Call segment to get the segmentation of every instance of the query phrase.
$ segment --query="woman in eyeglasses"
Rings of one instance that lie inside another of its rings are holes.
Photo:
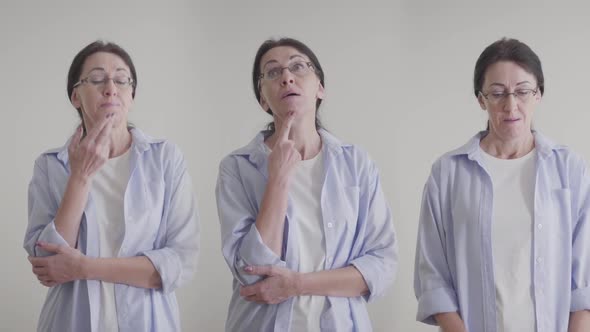
[[[532,127],[534,112],[544,93],[544,79],[540,59],[526,44],[514,39],[501,39],[488,46],[476,62],[474,77],[474,92],[481,108],[488,113],[488,128],[474,136],[463,146],[444,155],[435,162],[425,186],[420,217],[415,266],[415,290],[418,301],[417,320],[439,326],[445,331],[590,331],[590,227],[590,176],[583,160],[568,148],[553,142]]]
[[[371,326],[365,303],[383,294],[393,279],[397,263],[396,241],[390,210],[384,196],[376,167],[365,152],[354,146],[342,142],[322,128],[317,114],[324,95],[324,74],[317,58],[307,46],[294,39],[285,38],[277,40],[267,40],[260,47],[255,57],[252,76],[254,93],[263,110],[273,116],[273,122],[247,145],[233,152],[221,161],[216,189],[218,212],[221,225],[223,255],[234,277],[233,292],[226,324],[226,331],[371,331]]]
[[[137,85],[136,70],[128,53],[116,44],[97,41],[88,45],[75,56],[68,73],[67,92],[81,119],[81,124],[65,146],[43,153],[36,161],[29,189],[29,219],[24,242],[34,273],[41,284],[50,288],[39,319],[38,331],[180,331],[179,312],[174,290],[188,280],[195,270],[198,241],[197,211],[190,179],[182,154],[176,146],[164,140],[151,138],[138,129],[128,126],[127,117],[133,103]]]

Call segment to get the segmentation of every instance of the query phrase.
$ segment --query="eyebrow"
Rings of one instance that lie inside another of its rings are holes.
[[[88,75],[89,74],[94,71],[101,71],[106,72],[106,70],[102,67],[94,67],[88,71]],[[119,72],[121,71],[128,72],[126,68],[122,67],[119,67],[114,71]]]
[[[500,83],[492,83],[491,82],[490,87],[497,86],[505,88],[506,86],[504,84]],[[518,86],[524,84],[533,84],[529,81],[526,80],[524,81],[519,82],[515,85]]]
[[[289,57],[289,61],[293,59],[298,57],[304,59],[302,60],[307,60],[302,56],[304,55],[298,54],[294,54]],[[278,61],[273,59],[272,59],[268,61],[261,67],[264,68],[269,64],[274,63],[278,63]]]

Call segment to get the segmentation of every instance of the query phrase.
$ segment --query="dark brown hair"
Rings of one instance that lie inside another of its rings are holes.
[[[115,43],[97,40],[84,47],[74,58],[69,69],[67,80],[67,90],[68,98],[70,101],[75,84],[80,80],[84,64],[87,58],[96,53],[101,52],[111,53],[121,58],[125,64],[129,67],[132,80],[133,80],[132,89],[132,96],[134,99],[137,85],[137,75],[136,70],[129,54],[125,50]],[[78,113],[82,122],[84,133],[86,129],[83,120],[82,112],[80,108],[77,108]]]
[[[303,43],[293,38],[282,38],[278,39],[269,39],[262,43],[257,52],[254,61],[252,73],[252,80],[254,92],[257,100],[259,103],[261,98],[260,89],[261,59],[267,52],[274,48],[284,46],[292,47],[304,54],[309,58],[313,65],[313,68],[315,73],[319,79],[322,86],[325,88],[324,73],[318,59],[311,49]],[[317,130],[323,127],[318,115],[318,109],[323,99],[318,98],[316,102],[316,107],[315,124]],[[274,122],[270,122],[267,126],[266,136],[270,136],[275,130]],[[269,108],[266,112],[271,115],[273,114],[271,109]]]
[[[495,63],[501,61],[510,61],[517,64],[530,74],[534,75],[537,81],[537,85],[542,95],[544,94],[544,78],[540,59],[532,50],[528,45],[516,39],[507,38],[503,38],[488,46],[481,54],[478,59],[475,66],[473,83],[474,85],[474,93],[476,97],[482,90],[486,72],[489,67]]]

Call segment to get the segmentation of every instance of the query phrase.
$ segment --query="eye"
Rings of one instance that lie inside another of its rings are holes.
[[[281,70],[281,68],[279,67],[275,67],[266,71],[266,72],[265,76],[269,79],[274,79],[280,76]]]
[[[504,94],[506,93],[497,91],[494,91],[490,92],[490,94],[492,97],[497,99],[502,98],[506,95]]]
[[[518,89],[520,90],[515,90],[515,94],[520,97],[525,97],[529,95],[532,91],[533,90],[527,89]]]
[[[306,65],[302,62],[296,62],[292,64],[291,64],[290,68],[289,68],[291,72],[296,73],[296,72],[300,72],[304,70]]]
[[[90,75],[88,78],[88,82],[92,83],[90,84],[96,85],[104,83],[106,80],[106,76],[102,75]]]
[[[130,78],[126,76],[119,76],[114,78],[113,79],[113,80],[115,84],[123,86],[128,84],[130,82]]]

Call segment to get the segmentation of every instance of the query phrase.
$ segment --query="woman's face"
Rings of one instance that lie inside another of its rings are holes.
[[[82,83],[75,87],[72,93],[71,102],[75,108],[81,108],[85,125],[87,129],[92,128],[110,113],[113,113],[115,117],[113,127],[114,129],[122,127],[126,128],[128,112],[133,102],[132,92],[134,88],[129,84],[131,76],[130,69],[120,57],[114,54],[105,52],[98,52],[89,56],[84,63],[80,79]]]
[[[534,109],[540,101],[542,97],[537,85],[537,81],[534,75],[526,71],[519,65],[510,61],[501,61],[490,65],[486,71],[482,88],[482,92],[478,95],[478,100],[482,109],[487,111],[489,118],[490,132],[502,140],[509,140],[523,138],[530,134]]]
[[[324,89],[313,69],[309,64],[311,63],[308,57],[294,48],[289,46],[281,46],[270,49],[261,59],[260,67],[264,77],[260,79],[260,104],[265,112],[270,108],[273,112],[274,116],[281,119],[291,112],[295,112],[295,118],[308,117],[315,119],[316,103],[318,98],[322,99],[324,94]]]

